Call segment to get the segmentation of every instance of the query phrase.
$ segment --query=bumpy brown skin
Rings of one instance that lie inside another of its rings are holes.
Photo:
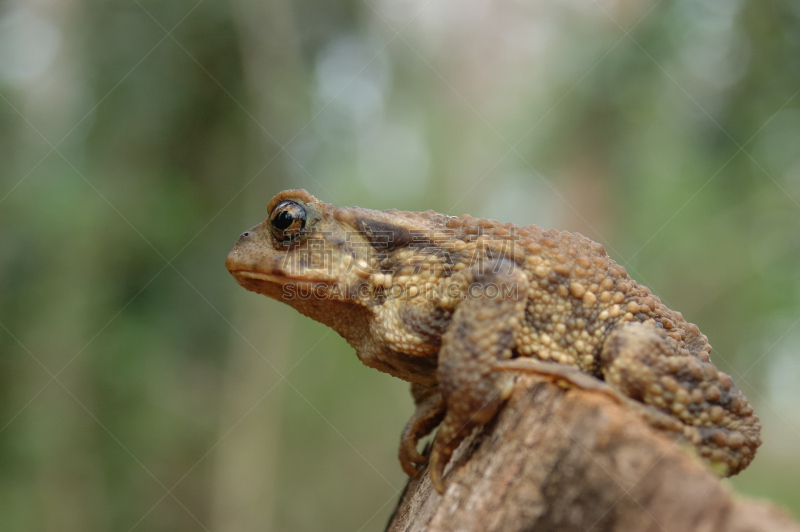
[[[417,410],[403,431],[400,450],[401,466],[412,477],[427,459],[417,452],[417,441],[440,425],[431,453],[430,472],[436,489],[444,492],[443,471],[455,449],[474,427],[490,421],[513,388],[514,375],[520,371],[539,373],[579,387],[600,390],[637,409],[656,428],[681,433],[721,474],[734,475],[749,465],[759,444],[760,422],[742,394],[710,361],[711,346],[697,328],[627,276],[625,269],[608,257],[602,246],[578,234],[505,224],[469,216],[453,217],[433,212],[374,211],[355,207],[334,208],[300,189],[280,192],[268,205],[269,219],[240,236],[225,264],[243,287],[283,301],[304,314],[333,328],[354,347],[362,363],[410,382]],[[290,240],[269,224],[286,200],[301,206],[306,215],[304,232]]]

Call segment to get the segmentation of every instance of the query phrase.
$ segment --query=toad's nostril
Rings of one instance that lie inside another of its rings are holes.
[[[242,234],[243,237],[247,237],[251,234],[249,232],[245,232],[243,233]]]

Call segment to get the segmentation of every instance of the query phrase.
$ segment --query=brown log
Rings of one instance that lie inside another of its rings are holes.
[[[493,422],[478,430],[460,446],[447,470],[448,489],[442,497],[433,488],[426,470],[409,482],[386,530],[391,531],[550,531],[603,532],[607,531],[800,532],[800,527],[772,504],[741,500],[692,453],[692,446],[651,428],[641,417],[597,392],[574,389],[565,390],[541,378],[529,375],[520,377],[513,395]]]

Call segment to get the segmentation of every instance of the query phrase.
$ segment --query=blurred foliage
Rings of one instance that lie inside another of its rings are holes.
[[[605,245],[611,256],[711,337],[716,365],[731,373],[762,415],[765,442],[754,465],[731,482],[738,492],[774,499],[800,517],[800,387],[800,268],[800,9],[794,0],[586,0],[490,3],[437,0],[346,2],[87,0],[8,0],[0,5],[0,350],[0,530],[382,530],[405,480],[395,458],[399,434],[412,408],[405,384],[362,366],[342,339],[279,304],[241,290],[224,270],[223,259],[239,232],[264,219],[267,200],[280,188],[303,187],[330,203],[472,214],[581,232]]]

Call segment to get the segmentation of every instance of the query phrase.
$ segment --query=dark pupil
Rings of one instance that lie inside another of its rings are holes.
[[[273,220],[273,224],[277,229],[284,230],[288,228],[295,220],[295,216],[287,210],[284,210],[277,214]]]

